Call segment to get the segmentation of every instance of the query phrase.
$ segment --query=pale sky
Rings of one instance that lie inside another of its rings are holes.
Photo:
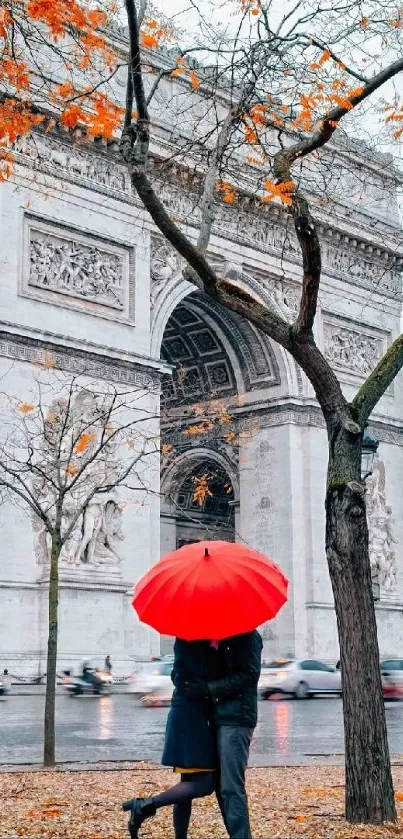
[[[193,39],[198,39],[200,15],[204,17],[205,22],[215,30],[229,35],[234,31],[239,21],[239,14],[237,14],[235,0],[191,0],[154,0],[153,5],[169,18],[174,18],[175,22],[179,29],[184,31],[184,37],[191,43]],[[365,117],[365,129],[374,137],[378,136],[381,119],[377,109],[383,97],[388,101],[393,100],[396,92],[403,100],[403,74],[384,86],[378,96],[372,99],[369,106],[369,113]],[[271,7],[271,14],[274,25],[278,24],[287,10],[295,6],[295,0],[272,0]],[[392,153],[398,163],[402,164],[403,154],[403,142],[399,142],[385,140],[382,144],[382,150]],[[369,51],[374,53],[381,52],[381,48],[374,45]],[[366,70],[367,75],[371,75],[369,67],[367,63]],[[344,124],[348,132],[347,119]]]

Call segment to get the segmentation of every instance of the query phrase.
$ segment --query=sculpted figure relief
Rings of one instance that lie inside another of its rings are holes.
[[[378,362],[382,352],[382,341],[381,337],[370,335],[332,324],[325,324],[324,346],[325,356],[330,363],[336,366],[348,368],[361,375],[366,375],[372,371]]]
[[[373,473],[366,480],[366,501],[369,538],[369,552],[372,576],[375,581],[379,582],[384,591],[389,593],[394,592],[397,586],[396,573],[396,556],[393,546],[396,542],[393,531],[392,508],[386,504],[386,481],[385,466],[378,454],[374,459]]]
[[[151,242],[150,270],[151,278],[151,305],[154,306],[157,298],[169,280],[173,278],[175,274],[179,272],[181,266],[179,254],[168,244],[153,238]]]
[[[121,520],[121,510],[114,497],[99,494],[86,508],[82,517],[81,532],[81,537],[75,557],[75,565],[82,563],[95,566],[106,565],[114,567],[122,561],[116,549],[116,542],[123,539]]]
[[[117,254],[102,250],[95,246],[49,234],[31,228],[30,234],[29,255],[30,262],[29,269],[28,285],[46,289],[73,297],[80,298],[120,310],[124,309],[124,273],[122,257]]]
[[[83,479],[64,501],[62,533],[66,533],[70,526],[74,525],[71,534],[63,546],[60,556],[60,567],[90,568],[102,567],[110,572],[117,573],[121,558],[118,551],[118,545],[124,538],[122,528],[122,510],[117,497],[112,491],[102,492],[102,487],[113,484],[116,467],[115,459],[116,445],[111,443],[86,469]],[[105,422],[106,411],[101,398],[83,389],[75,398],[69,412],[67,399],[59,399],[51,407],[46,418],[44,436],[41,447],[41,469],[53,479],[55,468],[63,468],[63,464],[70,462],[71,454],[76,442],[82,434],[91,435]],[[35,557],[38,565],[47,566],[50,560],[51,538],[42,520],[34,514],[32,520]],[[42,477],[34,481],[34,489],[42,507],[48,510],[51,518],[55,501],[51,482]],[[79,513],[86,497],[90,495],[95,490],[86,507]],[[89,456],[95,443],[89,442],[86,452]],[[65,428],[61,442],[60,428]]]

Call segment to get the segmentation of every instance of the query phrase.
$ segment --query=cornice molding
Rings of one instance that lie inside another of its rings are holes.
[[[161,373],[169,371],[163,365],[153,364],[148,360],[142,363],[139,359],[119,358],[115,355],[116,349],[111,356],[107,347],[91,348],[83,342],[75,342],[75,346],[71,346],[71,340],[65,336],[59,336],[33,329],[28,333],[6,331],[4,322],[0,327],[0,355],[14,361],[20,361],[38,365],[43,364],[50,355],[56,368],[77,375],[91,376],[133,387],[159,393]]]

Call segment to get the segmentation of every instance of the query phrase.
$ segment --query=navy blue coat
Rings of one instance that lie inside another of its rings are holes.
[[[172,680],[175,687],[170,711],[167,720],[164,749],[162,757],[162,765],[192,769],[215,769],[217,764],[215,731],[214,730],[211,698],[189,698],[182,695],[181,690],[186,682],[209,682],[215,675],[216,653],[206,641],[187,642],[176,638],[174,649],[175,660],[172,675]]]

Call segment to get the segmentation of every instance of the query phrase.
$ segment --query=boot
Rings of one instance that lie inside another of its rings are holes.
[[[130,811],[130,816],[128,824],[128,828],[131,839],[138,839],[139,835],[138,830],[145,820],[155,815],[157,809],[152,797],[145,798],[137,798],[128,800],[123,803],[122,808],[125,811]]]

